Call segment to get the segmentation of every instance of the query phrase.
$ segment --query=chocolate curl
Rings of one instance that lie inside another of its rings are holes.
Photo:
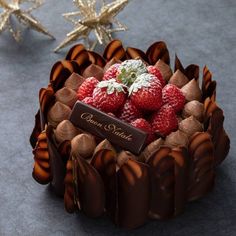
[[[41,88],[39,92],[39,96],[40,110],[40,116],[41,126],[41,130],[43,130],[45,129],[45,125],[47,122],[47,114],[50,107],[54,104],[55,100],[54,92],[50,84],[47,88]]]
[[[131,229],[138,227],[142,225],[146,222],[148,217],[149,203],[149,196],[150,192],[149,177],[148,167],[146,164],[130,159],[124,164],[123,164],[117,173],[118,187],[117,192],[118,190],[118,225],[122,227]]]
[[[102,68],[104,67],[106,63],[103,57],[95,52],[93,51],[88,51],[89,59],[93,65],[94,64],[100,66]]]
[[[55,92],[61,88],[62,88],[65,82],[73,72],[78,73],[80,72],[80,64],[75,61],[63,60],[56,62],[52,68],[50,75],[50,82],[52,85],[52,87]]]
[[[50,124],[46,129],[47,135],[48,147],[50,159],[50,164],[52,173],[52,177],[51,184],[54,189],[56,194],[63,197],[65,189],[64,188],[64,180],[66,172],[66,164],[65,164],[61,155],[59,152],[59,150],[56,145],[56,141],[55,141],[53,128]],[[60,151],[62,148],[61,146],[61,148]]]
[[[110,61],[112,58],[116,58],[118,60],[124,61],[126,58],[126,53],[125,49],[124,49],[121,41],[119,40],[113,40],[107,45],[104,51],[103,57],[104,57],[106,61]]]
[[[192,64],[188,66],[185,69],[183,66],[180,60],[176,54],[175,56],[175,66],[174,71],[180,70],[189,80],[190,82],[193,78],[194,79],[198,81],[199,79],[199,66],[194,64]]]
[[[42,131],[38,137],[38,141],[37,141],[35,149],[33,150],[34,158],[34,166],[32,174],[33,177],[38,183],[43,184],[48,184],[51,180],[51,171],[49,159],[48,145],[47,141],[46,130]]]
[[[153,154],[148,161],[150,168],[151,186],[150,210],[149,214],[151,218],[158,219],[166,219],[174,216],[182,212],[186,201],[185,196],[187,184],[186,179],[187,176],[188,158],[186,149],[184,147],[180,147],[172,149],[163,145],[162,147]]]
[[[147,64],[148,60],[148,59],[145,53],[141,50],[136,48],[128,47],[126,50],[127,59],[135,59],[139,58],[146,62]]]
[[[76,197],[79,201],[77,199],[77,204],[80,205],[81,210],[88,216],[91,217],[98,217],[102,215],[104,211],[105,203],[105,193],[104,184],[101,177],[95,168],[87,162],[87,161],[80,157],[73,157],[74,160],[73,163],[75,170]]]
[[[211,139],[210,135],[206,132],[197,132],[191,137],[189,145],[190,163],[189,172],[189,176],[188,181],[189,179],[187,194],[188,201],[196,200],[200,198],[209,192],[212,188],[214,184],[214,179],[215,175],[214,170],[214,148]]]
[[[91,164],[99,173],[101,176],[104,183],[105,189],[105,195],[106,199],[105,208],[108,214],[108,216],[109,214],[115,223],[117,220],[117,203],[116,205],[117,199],[117,186],[116,165],[116,155],[114,151],[110,149],[106,149],[109,148],[108,146],[103,148],[102,146],[100,150],[95,150],[95,151]]]
[[[204,100],[208,97],[210,97],[214,102],[216,99],[216,88],[217,84],[216,81],[212,81],[212,74],[206,65],[203,70],[203,74],[202,85],[203,98]]]
[[[153,65],[160,59],[165,62],[165,63],[169,65],[170,64],[170,60],[169,53],[168,49],[165,43],[166,42],[161,41],[160,42],[156,42],[151,45],[147,50],[146,54],[148,59],[149,64]]]
[[[218,166],[226,157],[229,151],[230,147],[230,141],[228,136],[223,127],[224,117],[222,109],[218,107],[217,103],[209,98],[207,98],[204,103],[205,115],[204,113],[205,121],[205,128],[207,132],[211,134],[213,143],[214,145],[214,162],[215,166]]]
[[[39,109],[35,116],[35,124],[29,140],[32,147],[33,148],[35,148],[39,134],[41,133],[41,129],[40,116],[40,112]]]

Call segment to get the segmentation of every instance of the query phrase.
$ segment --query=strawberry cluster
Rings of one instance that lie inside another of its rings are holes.
[[[78,89],[77,94],[79,100],[100,110],[108,114],[116,117],[148,133],[147,143],[152,142],[157,137],[164,137],[178,129],[178,123],[177,114],[183,109],[185,102],[185,97],[178,87],[171,84],[167,84],[159,70],[154,66],[147,66],[140,60],[127,60],[119,64],[115,64],[108,68],[104,74],[102,82],[94,77],[87,78]]]

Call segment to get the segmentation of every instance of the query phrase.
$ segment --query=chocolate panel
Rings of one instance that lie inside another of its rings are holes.
[[[106,114],[90,106],[78,101],[73,108],[70,120],[75,126],[91,133],[104,139],[107,139],[114,144],[126,150],[130,151],[135,154],[139,154],[142,150],[145,144],[147,133],[135,128],[128,124]]]

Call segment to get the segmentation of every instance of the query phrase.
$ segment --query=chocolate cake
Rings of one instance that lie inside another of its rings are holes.
[[[129,47],[125,50],[120,40],[114,40],[108,44],[102,56],[87,49],[80,44],[71,48],[65,59],[57,62],[52,69],[48,86],[39,91],[39,110],[35,117],[35,125],[30,140],[33,149],[34,159],[33,178],[41,184],[50,184],[57,195],[64,197],[65,210],[71,213],[81,211],[89,217],[98,217],[104,214],[110,216],[114,223],[121,227],[132,228],[141,226],[149,219],[167,219],[176,216],[182,212],[189,201],[197,200],[207,194],[213,188],[216,172],[216,168],[226,157],[229,151],[230,141],[223,127],[224,119],[223,111],[216,102],[216,81],[212,80],[212,75],[206,65],[203,70],[203,75],[200,87],[199,66],[191,64],[185,68],[176,55],[173,72],[170,66],[170,59],[167,47],[164,42],[156,42],[147,49],[146,53],[138,49]]]

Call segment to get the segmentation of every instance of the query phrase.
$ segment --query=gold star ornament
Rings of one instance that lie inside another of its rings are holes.
[[[31,13],[34,10],[42,5],[43,1],[41,0],[0,0],[0,33],[7,29],[11,32],[14,38],[17,42],[20,41],[21,37],[21,32],[20,30],[13,26],[13,22],[12,21],[15,17],[19,22],[20,23],[37,31],[46,35],[52,38],[54,38],[41,24]],[[24,9],[23,10],[22,5],[24,8],[29,5],[28,9]]]
[[[128,28],[122,24],[115,18],[118,13],[121,12],[128,3],[128,0],[114,0],[106,4],[104,0],[100,0],[100,8],[98,4],[97,0],[73,0],[74,4],[79,10],[75,12],[67,13],[63,14],[65,19],[73,23],[75,27],[72,31],[67,34],[65,39],[61,43],[54,51],[56,52],[65,47],[69,45],[75,41],[80,39],[84,39],[86,44],[90,49],[94,49],[97,43],[103,44],[107,44],[112,38],[112,32],[124,31]],[[91,43],[89,39],[90,32],[94,32],[96,40]],[[99,8],[100,10],[99,11],[95,10]],[[80,17],[80,20],[75,18]]]

